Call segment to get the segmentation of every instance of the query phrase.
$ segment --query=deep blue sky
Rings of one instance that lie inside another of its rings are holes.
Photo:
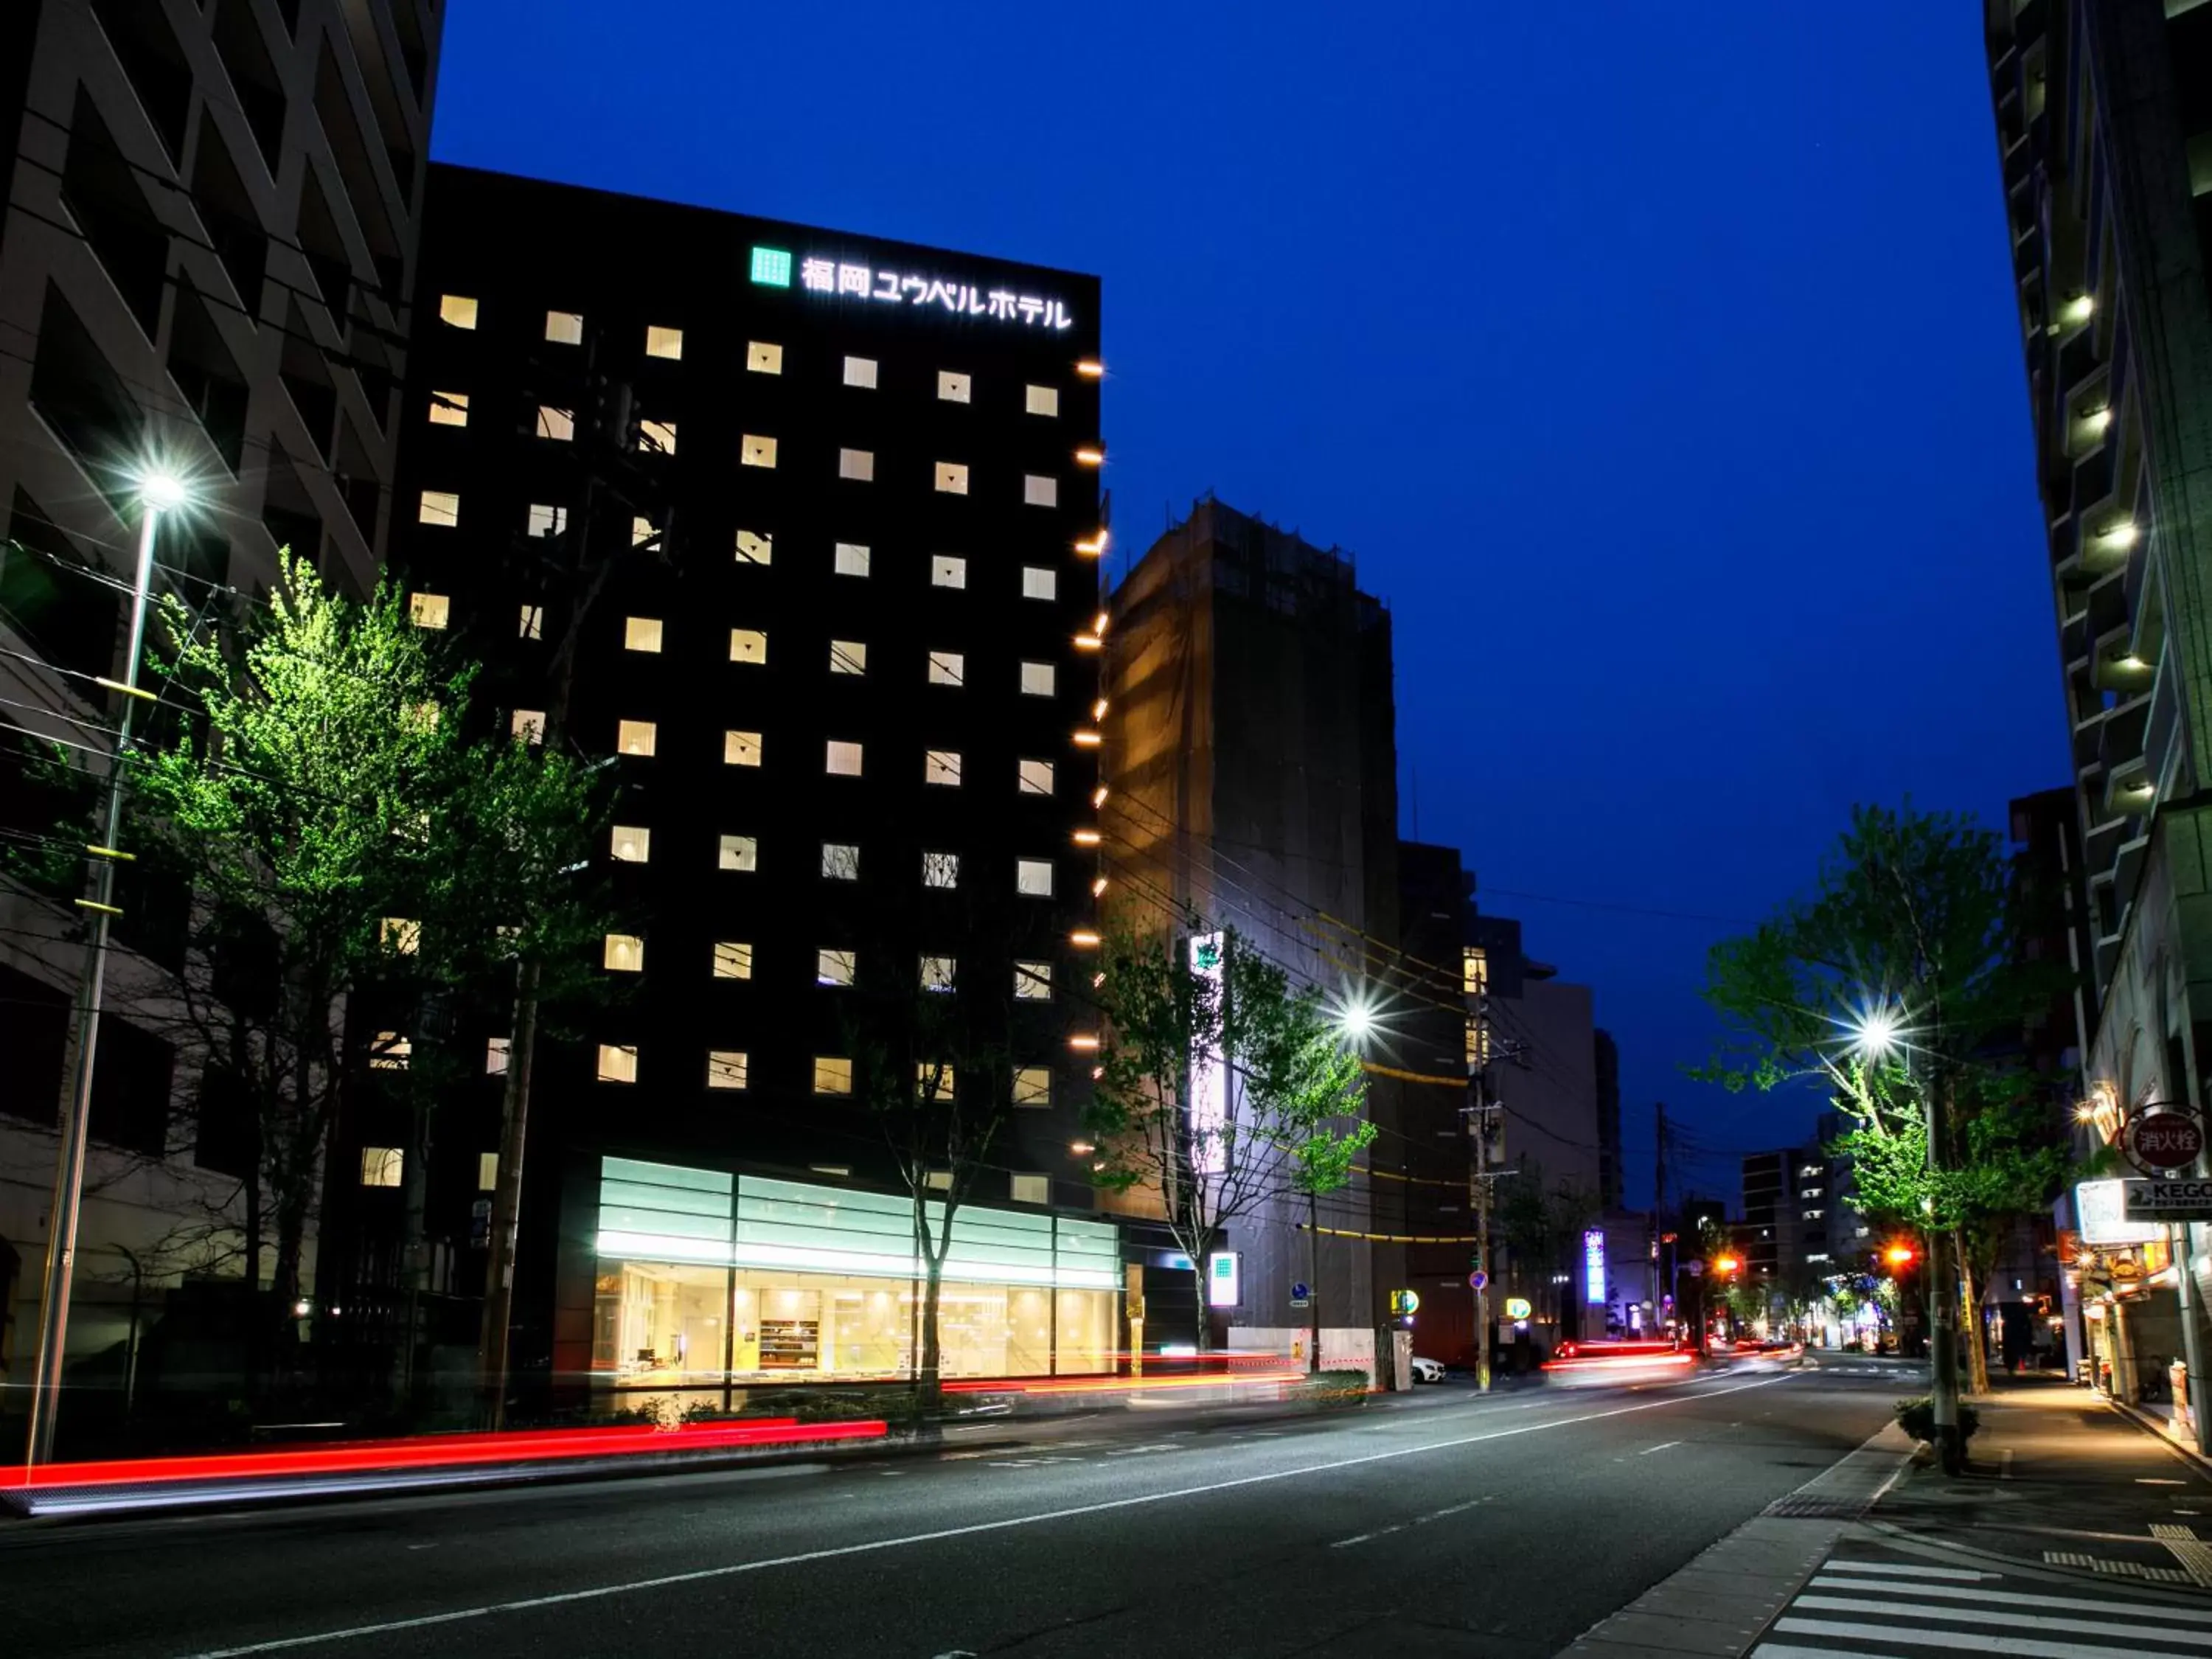
[[[1682,1078],[1712,1036],[1697,989],[1716,917],[1754,919],[1803,883],[1857,800],[1972,809],[2000,823],[2008,798],[2065,781],[2063,714],[1978,27],[1972,8],[1887,0],[1850,14],[1767,0],[1700,0],[1697,6],[1248,3],[728,5],[727,0],[462,0],[449,9],[434,150],[442,159],[1081,269],[1103,276],[1115,529],[1137,545],[1209,487],[1231,503],[1351,550],[1396,617],[1401,799],[1417,778],[1420,836],[1462,846],[1494,911],[1523,916],[1532,951],[1589,983],[1621,1048],[1632,1203],[1649,1196],[1651,1102],[1667,1099],[1711,1148],[1778,1145],[1808,1131],[1803,1104],[1731,1099]],[[1736,1193],[1729,1161],[1698,1170],[1706,1190]]]

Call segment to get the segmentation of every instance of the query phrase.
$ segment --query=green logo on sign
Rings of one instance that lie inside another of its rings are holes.
[[[756,246],[750,250],[750,280],[757,284],[789,288],[792,277],[792,256],[788,251]]]

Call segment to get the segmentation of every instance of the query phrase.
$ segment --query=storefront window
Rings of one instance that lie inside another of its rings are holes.
[[[925,1291],[914,1248],[911,1203],[908,1197],[693,1170],[608,1158],[603,1163],[595,1307],[594,1370],[603,1382],[618,1386],[699,1387],[807,1380],[890,1380],[910,1375],[919,1340],[919,1313]],[[940,1297],[941,1368],[948,1378],[1075,1375],[1113,1370],[1121,1270],[1118,1232],[1112,1224],[971,1206],[957,1212]]]

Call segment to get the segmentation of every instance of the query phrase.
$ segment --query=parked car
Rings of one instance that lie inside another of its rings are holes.
[[[1412,1358],[1410,1363],[1412,1378],[1415,1383],[1440,1383],[1444,1380],[1445,1368],[1441,1363],[1431,1358],[1415,1356]]]

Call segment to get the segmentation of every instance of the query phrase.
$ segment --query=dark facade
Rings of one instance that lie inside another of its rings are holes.
[[[1095,750],[1099,283],[1089,276],[441,165],[434,167],[394,554],[422,620],[489,665],[479,699],[505,729],[542,732],[611,769],[618,796],[599,865],[623,917],[605,945],[606,1002],[538,1048],[518,1273],[517,1364],[562,1376],[702,1376],[698,1334],[630,1299],[728,1297],[613,1260],[624,1224],[605,1205],[653,1206],[655,1183],[735,1178],[734,1239],[750,1191],[804,1186],[824,1217],[900,1189],[884,1131],[863,1103],[875,1039],[935,994],[1000,1012],[1004,1060],[952,1087],[1011,1091],[1017,1107],[969,1202],[1046,1223],[1094,1207],[1079,1140],[1090,1060],[1070,1046],[1089,1013]],[[503,1031],[489,1030],[485,1080],[441,1134],[431,1199],[459,1296],[482,1269],[462,1243],[497,1134]],[[389,1285],[374,1242],[397,1224],[395,1193],[349,1189],[364,1249],[335,1271]],[[347,1127],[354,1148],[398,1145],[403,1126],[372,1100]],[[559,656],[574,644],[574,675],[562,720]]]
[[[1231,927],[1300,984],[1336,994],[1395,965],[1399,884],[1391,629],[1388,610],[1358,587],[1351,559],[1209,498],[1159,538],[1115,590],[1107,657],[1105,855],[1122,915],[1140,927],[1180,928],[1189,914]],[[1288,1210],[1248,1220],[1231,1246],[1244,1252],[1244,1306],[1232,1315],[1233,1326],[1295,1331],[1307,1315],[1291,1307],[1291,1287],[1314,1274],[1327,1326],[1370,1331],[1381,1322],[1388,1285],[1373,1279],[1367,1250],[1351,1239],[1326,1240],[1316,1260]],[[1327,1203],[1340,1230],[1364,1231],[1370,1192],[1364,1176]],[[1379,1123],[1398,1115],[1396,1081],[1371,1079],[1370,1104]]]
[[[25,783],[31,738],[60,740],[98,771],[122,703],[93,683],[119,672],[142,514],[135,478],[156,466],[188,483],[195,506],[161,521],[151,587],[202,609],[267,588],[280,545],[314,559],[337,586],[364,591],[383,560],[441,18],[432,0],[222,0],[198,6],[153,0],[15,0],[0,10],[0,163],[7,197],[0,232],[0,835],[50,833],[54,799]],[[201,1161],[193,1125],[204,1062],[162,1000],[184,896],[146,890],[127,877],[110,960],[69,1346],[79,1357],[122,1344],[136,1318],[132,1290],[153,1306],[187,1273],[234,1286],[235,1255],[221,1232],[240,1170]],[[0,1400],[30,1366],[59,1113],[73,1061],[70,1006],[84,956],[74,917],[0,880],[0,1042],[9,1056],[9,1085],[0,1092]],[[204,1232],[213,1215],[216,1243],[180,1254],[167,1242],[186,1226]]]
[[[1594,1073],[1596,1085],[1601,1199],[1607,1210],[1620,1210],[1623,1206],[1624,1188],[1619,1048],[1612,1033],[1600,1027],[1594,1034]]]

